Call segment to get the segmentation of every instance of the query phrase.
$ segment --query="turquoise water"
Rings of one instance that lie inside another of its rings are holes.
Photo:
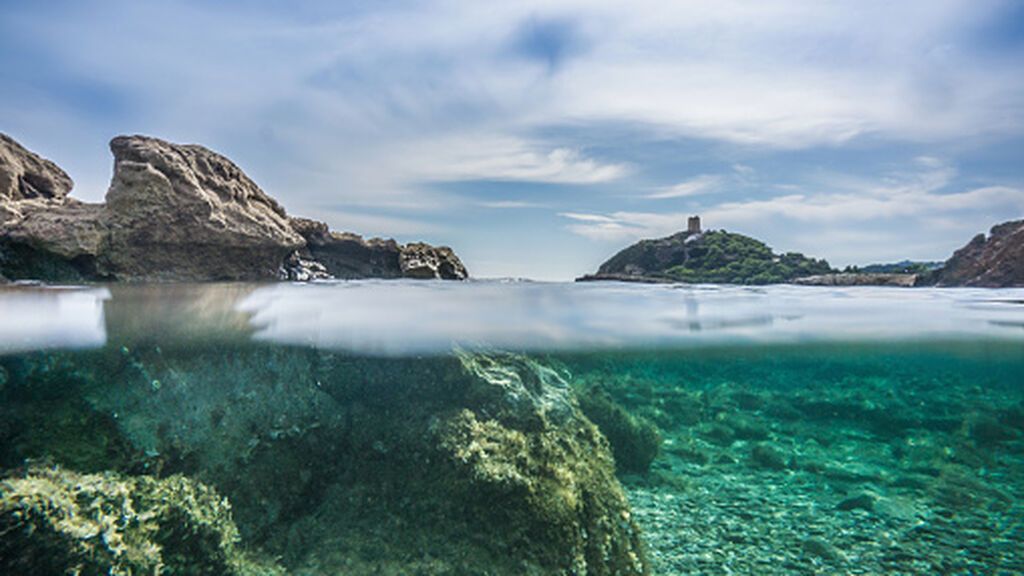
[[[565,574],[1017,574],[1024,565],[1024,291],[855,288],[585,285],[495,281],[464,283],[351,282],[318,284],[43,287],[0,287],[0,572],[14,574]]]

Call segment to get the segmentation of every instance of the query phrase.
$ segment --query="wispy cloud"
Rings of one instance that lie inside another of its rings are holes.
[[[722,183],[722,177],[711,175],[702,175],[692,179],[667,187],[657,192],[649,194],[646,197],[650,199],[664,199],[686,197],[709,193],[714,191]]]
[[[909,169],[884,175],[875,180],[831,174],[825,179],[833,183],[833,189],[814,193],[790,193],[768,198],[706,204],[700,211],[706,226],[716,228],[726,228],[777,240],[785,248],[815,252],[847,262],[861,262],[872,259],[896,259],[911,256],[908,251],[930,257],[944,257],[952,249],[995,222],[1024,215],[1024,188],[1012,186],[981,186],[949,190],[956,169],[939,160],[917,158]],[[620,242],[667,235],[683,229],[689,213],[616,211],[608,213],[562,213],[573,222],[565,226],[576,235],[603,242]],[[941,242],[934,242],[936,232],[945,236]]]
[[[503,209],[528,209],[545,207],[545,205],[541,203],[511,200],[499,200],[497,201],[483,201],[476,203],[481,207],[500,210]]]

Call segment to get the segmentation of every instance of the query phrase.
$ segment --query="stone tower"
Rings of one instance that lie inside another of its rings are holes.
[[[701,222],[699,216],[690,216],[688,219],[688,225],[687,229],[688,233],[693,234],[697,234],[701,233]]]

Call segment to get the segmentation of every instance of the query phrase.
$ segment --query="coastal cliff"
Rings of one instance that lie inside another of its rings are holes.
[[[1015,287],[1024,286],[1024,219],[1002,223],[992,227],[989,235],[979,234],[961,249],[957,250],[941,269],[937,271],[933,278],[935,284],[939,286]]]
[[[306,280],[322,278],[385,278],[464,279],[469,275],[452,249],[414,242],[404,246],[392,240],[365,240],[353,234],[331,232],[325,223],[293,217],[228,158],[199,145],[181,145],[146,136],[116,136],[109,145],[114,157],[114,173],[104,204],[90,204],[68,197],[74,182],[58,165],[30,151],[11,138],[0,133],[0,278],[65,282],[118,281]]]

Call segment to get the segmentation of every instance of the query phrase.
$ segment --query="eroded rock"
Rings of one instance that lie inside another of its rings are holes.
[[[416,242],[403,247],[393,240],[366,239],[354,234],[331,232],[324,223],[301,218],[289,218],[284,209],[229,159],[200,145],[178,145],[146,136],[118,136],[109,143],[115,158],[114,173],[105,204],[84,204],[67,196],[73,182],[60,168],[0,133],[0,271],[7,278],[68,282],[107,280],[134,281],[288,280],[304,281],[328,278],[421,278],[464,279],[468,274],[451,249]]]

